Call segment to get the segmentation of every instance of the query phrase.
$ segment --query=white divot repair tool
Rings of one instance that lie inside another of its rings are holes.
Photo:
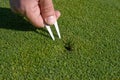
[[[54,24],[56,31],[58,35],[59,39],[61,39],[61,37],[58,25],[57,20]],[[51,29],[49,25],[46,25],[46,27],[52,39],[55,40],[54,36]]]

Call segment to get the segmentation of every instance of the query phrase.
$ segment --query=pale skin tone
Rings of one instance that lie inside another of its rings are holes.
[[[60,13],[59,11],[55,11],[52,0],[10,0],[10,2],[11,8],[13,12],[18,13],[24,16],[36,27],[40,28],[45,26],[45,24],[49,24],[50,25],[54,24],[56,20],[60,17]]]

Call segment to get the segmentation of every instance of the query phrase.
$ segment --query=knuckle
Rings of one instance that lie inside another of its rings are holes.
[[[24,5],[19,2],[12,0],[10,0],[10,6],[12,11],[16,13],[19,13],[23,15],[25,11]]]
[[[47,6],[40,9],[44,12],[48,12],[52,10],[54,10],[52,5],[48,5],[50,6]]]
[[[52,1],[53,0],[41,0],[40,5],[41,9],[41,13],[43,17],[45,17],[49,16],[54,15],[54,7]]]
[[[47,16],[54,15],[54,9],[52,5],[50,5],[41,9],[42,13],[43,16]]]

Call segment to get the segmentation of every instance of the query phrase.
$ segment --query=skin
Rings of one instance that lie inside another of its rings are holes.
[[[54,8],[52,1],[53,0],[10,0],[10,5],[13,12],[18,13],[24,16],[35,26],[39,28],[42,27],[44,27],[45,24],[49,24],[50,25],[54,24],[56,20],[60,17],[60,13],[59,11],[55,11]]]

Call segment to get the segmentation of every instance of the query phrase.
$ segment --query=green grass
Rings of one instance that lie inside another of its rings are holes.
[[[35,28],[21,17],[15,14],[10,11],[9,4],[8,0],[0,0],[0,80],[120,80],[120,0],[64,0],[54,0],[55,8],[60,10],[62,14],[61,18],[58,21],[60,28],[62,38],[63,39],[59,40],[55,31],[54,27],[52,27],[53,31],[55,35],[56,41],[52,41],[46,29],[37,29]]]

